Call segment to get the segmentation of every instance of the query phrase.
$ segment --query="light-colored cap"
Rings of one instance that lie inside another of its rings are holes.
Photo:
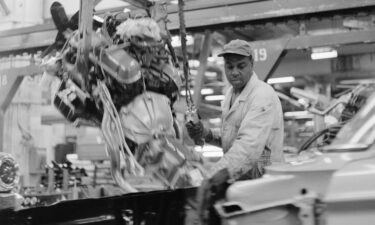
[[[245,56],[249,56],[253,54],[252,51],[252,49],[249,43],[246,41],[238,39],[231,41],[225,45],[224,44],[223,50],[217,55],[219,56],[223,56],[226,54],[236,54]]]

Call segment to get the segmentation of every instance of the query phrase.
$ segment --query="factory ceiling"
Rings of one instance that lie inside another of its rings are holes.
[[[313,1],[305,0],[234,0],[230,1],[220,0],[185,0],[184,13],[187,29],[191,33],[202,32],[208,29],[214,31],[218,34],[216,40],[220,46],[225,39],[232,39],[239,38],[251,41],[273,39],[289,35],[291,36],[306,35],[318,35],[332,33],[346,32],[360,30],[370,30],[374,29],[375,7],[375,2],[371,0],[359,0],[355,1],[347,0],[317,0]],[[56,33],[54,25],[49,21],[42,25],[5,31],[0,31],[0,53],[5,54],[10,51],[18,50],[20,51],[43,48],[53,42]],[[169,20],[171,21],[168,26],[172,33],[177,35],[179,26],[178,13],[178,8],[175,1],[168,1]],[[120,8],[108,9],[111,11],[120,11]],[[105,11],[98,11],[97,14],[101,14]]]

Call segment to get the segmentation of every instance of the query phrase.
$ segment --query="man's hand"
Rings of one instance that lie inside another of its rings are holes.
[[[215,202],[223,198],[227,189],[230,184],[230,177],[229,172],[226,168],[219,171],[210,178],[204,180],[198,190],[197,195],[197,209],[200,220],[202,225],[207,224],[214,224],[212,220],[218,219],[217,216],[213,218],[214,212],[213,206]]]
[[[196,145],[203,145],[204,143],[205,133],[205,129],[202,122],[200,120],[196,122],[194,122],[190,121],[185,124],[186,127],[189,135],[194,141]]]

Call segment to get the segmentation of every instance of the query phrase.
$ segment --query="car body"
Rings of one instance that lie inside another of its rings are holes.
[[[375,107],[375,93],[368,98],[366,103],[353,119],[342,128],[333,142],[319,150],[311,149],[300,154],[297,159],[284,165],[275,165],[268,168],[266,173],[261,179],[236,182],[229,187],[226,193],[226,201],[215,205],[217,211],[222,219],[223,224],[316,224],[336,225],[355,224],[374,224],[375,218]]]

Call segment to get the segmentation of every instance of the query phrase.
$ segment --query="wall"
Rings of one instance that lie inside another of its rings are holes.
[[[43,0],[3,0],[8,7],[10,12],[9,15],[4,15],[2,12],[0,23],[0,30],[4,30],[17,28],[36,25],[43,23]]]

